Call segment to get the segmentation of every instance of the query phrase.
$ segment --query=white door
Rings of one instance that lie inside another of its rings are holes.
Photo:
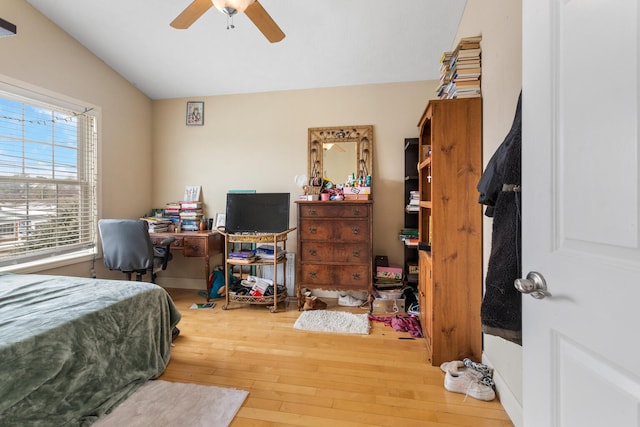
[[[640,11],[638,0],[523,0],[523,275],[535,270],[544,276],[550,295],[541,300],[523,294],[523,418],[525,427],[570,426],[640,426],[640,237],[638,224],[640,217],[639,153],[640,99],[640,48],[638,26]]]

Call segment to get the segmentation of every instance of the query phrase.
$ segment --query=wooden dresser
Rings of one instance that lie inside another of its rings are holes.
[[[370,305],[373,300],[373,277],[372,200],[354,200],[352,201],[297,201],[297,228],[298,232],[296,264],[296,292],[300,309],[304,302],[301,289],[317,289],[333,291],[354,291],[367,292]]]

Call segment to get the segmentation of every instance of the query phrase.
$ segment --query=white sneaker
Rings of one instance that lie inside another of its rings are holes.
[[[493,377],[493,369],[483,364],[471,362],[469,358],[462,361],[458,360],[443,363],[439,366],[443,372],[450,372],[455,375],[466,373],[474,376],[485,385],[492,387],[494,386]]]
[[[446,390],[467,395],[479,400],[488,401],[495,399],[495,393],[493,388],[480,382],[478,377],[467,370],[460,372],[454,372],[447,370],[445,375],[444,386]]]
[[[339,295],[338,301],[338,305],[343,306],[360,307],[363,303],[364,305],[364,301],[358,299],[348,294],[346,295]]]

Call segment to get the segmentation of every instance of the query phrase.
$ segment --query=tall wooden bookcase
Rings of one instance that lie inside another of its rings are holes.
[[[478,201],[477,184],[482,172],[482,99],[478,98],[430,100],[419,122],[419,161],[418,165],[420,201],[419,220],[419,236],[422,248],[419,252],[419,289],[420,319],[429,350],[429,359],[433,365],[468,357],[476,361],[481,360],[482,340],[480,312],[482,292],[482,209]]]

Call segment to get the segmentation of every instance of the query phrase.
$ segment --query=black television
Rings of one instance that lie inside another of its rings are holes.
[[[227,193],[225,225],[225,232],[230,233],[279,233],[289,229],[290,193]]]

